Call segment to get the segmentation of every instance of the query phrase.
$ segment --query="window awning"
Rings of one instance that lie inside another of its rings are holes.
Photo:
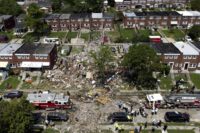
[[[48,66],[51,64],[48,62],[22,62],[21,66],[19,67],[24,68],[42,68],[44,66]]]
[[[8,66],[8,62],[0,62],[0,68],[6,68]]]

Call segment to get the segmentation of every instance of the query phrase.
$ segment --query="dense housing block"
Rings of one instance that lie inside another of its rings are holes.
[[[123,20],[123,24],[124,28],[155,28],[166,27],[164,28],[172,27],[176,27],[189,28],[194,25],[200,25],[200,12],[196,11],[164,11],[156,12],[158,11],[154,11],[150,12],[123,12],[123,16],[124,16]]]

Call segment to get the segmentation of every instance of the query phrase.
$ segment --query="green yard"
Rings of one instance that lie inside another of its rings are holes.
[[[41,133],[59,133],[59,131],[51,128],[49,128],[45,130]]]
[[[81,38],[85,39],[85,41],[88,41],[89,39],[90,33],[81,33]]]
[[[78,33],[76,32],[68,32],[67,37],[67,38],[69,41],[73,38],[76,38]]]
[[[89,39],[94,40],[99,39],[101,36],[100,32],[96,31],[91,31],[90,34],[91,38]]]
[[[49,37],[55,37],[60,39],[64,38],[64,37],[66,34],[66,32],[51,32],[49,35]]]
[[[181,30],[177,29],[172,29],[168,30],[162,30],[162,31],[167,37],[172,38],[177,41],[183,40],[185,35]]]
[[[16,88],[20,82],[20,81],[17,76],[12,76],[8,77],[5,81],[4,80],[0,86],[0,90],[3,89],[1,90],[6,89],[16,89]]]
[[[173,84],[172,85],[172,80],[170,76],[170,75],[165,76],[167,77],[162,76],[160,79],[160,88],[166,90],[170,90],[171,89]]]
[[[191,79],[194,85],[199,89],[200,89],[200,74],[191,73],[190,76]]]
[[[130,41],[134,40],[133,39],[134,34],[135,36],[135,31],[132,29],[121,29],[120,32],[121,36],[127,40]]]

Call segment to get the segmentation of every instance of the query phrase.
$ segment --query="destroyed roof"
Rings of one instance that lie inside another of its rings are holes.
[[[181,54],[181,53],[178,48],[177,48],[171,43],[150,43],[149,46],[154,49],[157,53],[168,54]]]

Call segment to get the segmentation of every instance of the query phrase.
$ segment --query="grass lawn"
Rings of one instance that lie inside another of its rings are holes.
[[[59,133],[59,131],[51,128],[49,128],[45,130],[41,133]]]
[[[49,35],[49,37],[55,37],[61,39],[65,36],[66,32],[51,32]]]
[[[85,41],[88,41],[89,39],[90,33],[81,33],[81,38],[85,39]]]
[[[172,85],[172,80],[170,76],[170,75],[165,76],[167,77],[162,76],[160,79],[160,87],[161,89],[170,90],[171,89],[173,84]]]
[[[90,32],[91,38],[89,39],[94,40],[99,39],[101,35],[99,31],[92,31]]]
[[[135,36],[135,31],[132,29],[120,29],[120,33],[122,37],[129,41],[132,41],[133,39],[134,34]]]
[[[200,74],[191,73],[190,76],[192,81],[197,88],[200,89]]]
[[[72,38],[76,38],[78,33],[76,32],[69,32],[67,35],[67,39],[69,39],[69,42]]]
[[[118,31],[114,30],[115,31],[110,31],[106,32],[106,33],[111,40],[113,42],[114,42],[120,37],[120,33]]]
[[[16,88],[20,82],[20,81],[17,76],[11,76],[9,77],[4,81],[3,82],[0,86],[0,89],[7,89],[8,86],[12,88],[8,88],[10,89],[16,89]]]
[[[183,39],[185,35],[181,30],[177,29],[172,29],[170,30],[162,30],[163,33],[168,37],[175,39],[177,41],[179,41]]]

